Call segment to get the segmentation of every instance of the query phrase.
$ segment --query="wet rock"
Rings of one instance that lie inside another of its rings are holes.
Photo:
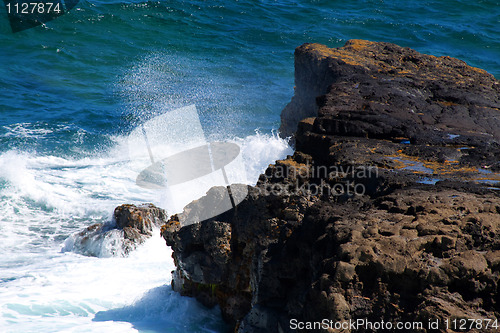
[[[303,118],[321,116],[312,124],[319,133],[365,137],[394,139],[399,137],[408,139],[412,142],[441,142],[445,139],[458,144],[469,144],[473,142],[488,142],[500,139],[499,99],[500,85],[494,77],[483,70],[471,67],[459,59],[421,54],[414,50],[387,43],[379,43],[360,40],[350,40],[343,48],[334,49],[318,44],[304,44],[295,50],[295,94],[291,102],[282,112],[281,132],[283,136],[291,136],[297,129],[298,124]]]
[[[147,236],[151,236],[154,227],[157,227],[164,224],[168,217],[166,211],[151,204],[145,204],[138,206],[128,204],[124,204],[115,208],[114,217],[117,229],[129,230],[133,229],[136,234]],[[128,238],[133,241],[134,241],[134,238]]]
[[[139,206],[125,204],[115,208],[114,215],[114,221],[107,223],[99,223],[92,225],[81,231],[71,236],[66,241],[62,251],[72,251],[86,255],[99,257],[120,256],[126,256],[153,234],[153,230],[163,224],[167,219],[167,213],[162,209],[150,204],[146,204]]]
[[[446,332],[444,321],[460,318],[500,318],[498,288],[500,276],[500,199],[498,166],[500,153],[500,84],[489,74],[450,57],[434,57],[392,44],[350,40],[343,48],[332,49],[316,44],[306,44],[296,49],[296,91],[291,103],[283,110],[281,134],[287,136],[295,132],[296,153],[268,167],[255,187],[248,187],[248,196],[236,209],[199,223],[183,226],[175,216],[162,228],[162,235],[172,248],[175,262],[174,284],[183,294],[196,297],[207,305],[219,304],[224,317],[240,332],[291,332],[290,319],[316,322],[324,319],[339,321],[364,319],[374,322],[440,322],[437,331],[425,327],[407,332]],[[204,210],[202,198],[189,206],[185,214]],[[366,328],[358,328],[355,332],[374,332]]]

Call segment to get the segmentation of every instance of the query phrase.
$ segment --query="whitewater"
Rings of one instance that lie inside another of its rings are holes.
[[[160,192],[141,188],[135,184],[138,173],[147,166],[148,159],[139,160],[130,157],[130,136],[142,124],[179,107],[196,105],[207,141],[228,141],[239,145],[247,184],[253,184],[269,164],[292,153],[291,147],[273,132],[279,125],[281,111],[294,95],[294,48],[306,42],[322,43],[330,47],[338,47],[353,38],[396,43],[424,53],[457,57],[498,77],[500,70],[500,42],[497,1],[369,1],[360,6],[357,2],[276,0],[250,1],[151,1],[81,0],[73,10],[47,24],[18,33],[11,32],[4,6],[0,9],[0,332],[220,332],[226,329],[218,308],[206,309],[193,300],[172,292],[170,285],[173,264],[170,251],[158,231],[144,244],[127,256],[120,252],[117,239],[88,243],[87,248],[74,247],[72,236],[94,223],[112,223],[113,208],[124,203],[137,204],[149,202],[168,208],[169,197]],[[182,203],[194,199],[201,194],[195,189],[183,192]],[[191,145],[176,144],[171,150],[189,149]]]
[[[206,309],[191,299],[179,296],[170,289],[171,273],[174,268],[171,252],[156,229],[152,238],[128,256],[116,251],[119,239],[109,240],[104,244],[88,243],[98,249],[87,249],[98,257],[81,255],[81,249],[72,248],[70,237],[93,223],[112,222],[113,208],[124,203],[138,204],[150,202],[162,207],[167,204],[159,191],[140,188],[135,183],[136,175],[134,161],[127,158],[127,137],[114,137],[115,145],[104,155],[79,159],[45,156],[13,150],[0,154],[1,205],[0,210],[0,306],[1,310],[0,323],[3,332],[140,332],[169,331],[176,332],[191,331],[218,332],[224,328],[218,309]],[[274,134],[256,134],[243,138],[230,138],[240,146],[249,184],[256,181],[268,164],[291,153],[288,143]],[[29,126],[18,124],[18,135],[42,136],[47,134],[29,130]],[[191,200],[198,199],[194,188]]]

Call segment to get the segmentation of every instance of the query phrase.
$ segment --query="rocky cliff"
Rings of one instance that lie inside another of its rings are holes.
[[[238,332],[288,332],[292,331],[373,332],[383,323],[386,332],[448,332],[467,319],[467,332],[497,331],[492,324],[500,315],[498,288],[500,274],[500,83],[491,75],[454,58],[425,55],[393,44],[350,40],[343,48],[332,49],[316,44],[306,44],[296,49],[296,91],[291,103],[283,110],[281,131],[285,136],[295,133],[296,151],[294,155],[270,165],[255,187],[248,187],[248,197],[234,210],[200,223],[182,226],[176,215],[162,227],[162,235],[172,250],[177,269],[174,273],[174,288],[183,294],[193,296],[208,306],[219,304],[224,316]],[[402,330],[386,324],[410,324]],[[224,188],[213,188],[208,195],[216,195]],[[330,325],[306,326],[324,320]],[[204,202],[200,200],[191,204],[190,210]]]

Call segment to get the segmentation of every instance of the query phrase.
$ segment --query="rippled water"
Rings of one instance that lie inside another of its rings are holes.
[[[197,106],[208,139],[224,139],[239,143],[243,151],[250,183],[273,161],[291,152],[288,146],[271,132],[279,126],[279,113],[293,95],[293,49],[304,42],[317,42],[336,48],[353,38],[393,42],[426,53],[457,57],[500,77],[500,7],[498,1],[319,1],[240,0],[229,1],[82,1],[70,12],[42,26],[16,33],[11,33],[4,7],[0,11],[0,332],[122,332],[126,331],[161,332],[221,331],[225,329],[217,310],[205,309],[191,300],[172,293],[169,284],[173,265],[168,249],[157,235],[129,257],[88,257],[72,252],[61,252],[65,239],[92,223],[110,221],[113,208],[120,203],[163,202],[160,194],[134,186],[135,174],[127,158],[127,136],[138,124],[174,108],[191,104]]]

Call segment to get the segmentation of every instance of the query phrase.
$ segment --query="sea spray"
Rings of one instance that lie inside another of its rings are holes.
[[[72,236],[93,223],[110,223],[112,210],[119,204],[151,202],[161,206],[162,195],[157,191],[148,191],[135,185],[136,174],[131,160],[127,159],[127,136],[109,137],[116,144],[105,152],[101,152],[95,156],[78,159],[9,151],[0,155],[0,178],[3,184],[0,190],[2,219],[0,239],[0,279],[4,292],[0,293],[0,307],[4,315],[0,319],[0,327],[6,327],[8,331],[21,331],[25,332],[45,330],[84,332],[108,331],[125,332],[143,328],[155,330],[158,323],[175,331],[219,331],[224,327],[217,309],[209,310],[171,291],[169,284],[174,267],[168,248],[156,231],[151,239],[127,256],[110,257],[109,243],[89,243],[92,251],[100,257],[89,257],[71,251]],[[259,174],[276,159],[283,158],[292,151],[285,141],[274,134],[256,133],[245,138],[231,136],[226,139],[239,145],[249,185],[255,183]],[[117,241],[110,236],[110,243]]]

